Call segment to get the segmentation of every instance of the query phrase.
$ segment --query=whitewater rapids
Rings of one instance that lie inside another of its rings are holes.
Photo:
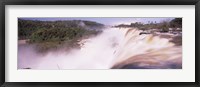
[[[182,68],[182,46],[177,46],[173,43],[169,42],[169,39],[163,38],[158,37],[160,36],[154,36],[151,34],[145,34],[139,35],[142,31],[137,29],[129,28],[109,28],[104,30],[100,35],[90,38],[82,40],[78,43],[81,45],[81,48],[72,50],[69,52],[60,52],[58,53],[50,52],[46,55],[39,55],[31,48],[23,47],[19,48],[18,61],[18,69],[28,68],[35,69],[112,69],[110,68],[116,69],[121,68],[144,69],[155,69]]]

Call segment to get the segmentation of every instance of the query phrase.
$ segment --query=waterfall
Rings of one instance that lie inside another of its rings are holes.
[[[65,52],[57,53],[49,52],[47,55],[34,57],[35,59],[35,63],[29,63],[32,65],[24,65],[22,64],[20,68],[30,67],[33,69],[99,69],[122,68],[175,68],[181,68],[182,60],[182,47],[180,46],[175,46],[174,43],[170,42],[169,39],[159,37],[152,34],[145,34],[139,35],[142,31],[138,29],[132,28],[107,28],[109,29],[104,29],[102,33],[100,35],[86,39],[81,40],[79,43],[81,47],[80,49],[76,49],[72,50],[69,52]],[[24,55],[20,54],[19,54],[20,58]],[[25,52],[19,52],[22,53],[27,53]],[[27,60],[26,62],[31,62]],[[19,60],[18,63],[20,62]]]

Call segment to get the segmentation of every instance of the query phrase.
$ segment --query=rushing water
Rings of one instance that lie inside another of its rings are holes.
[[[37,69],[99,69],[122,68],[176,68],[181,68],[182,62],[182,50],[181,46],[176,46],[167,39],[158,37],[159,36],[154,36],[150,34],[146,34],[138,35],[141,31],[137,29],[120,28],[110,28],[104,30],[100,35],[87,39],[80,41],[81,47],[80,49],[75,49],[68,52],[50,52],[45,55],[40,55],[35,51],[33,46],[27,45],[23,46],[19,45],[18,54],[18,69],[26,68]]]

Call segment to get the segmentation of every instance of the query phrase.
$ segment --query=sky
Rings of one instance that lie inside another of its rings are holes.
[[[137,22],[148,23],[148,21],[152,21],[157,23],[161,22],[165,20],[171,20],[175,18],[171,17],[146,17],[141,18],[131,17],[36,17],[38,18],[34,17],[24,18],[23,17],[20,19],[30,20],[34,20],[47,21],[51,21],[66,20],[84,20],[93,21],[104,24],[105,25],[113,25],[124,24],[128,24]]]

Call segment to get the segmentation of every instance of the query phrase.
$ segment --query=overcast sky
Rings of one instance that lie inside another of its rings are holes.
[[[148,21],[151,21],[159,23],[160,22],[166,20],[171,20],[175,18],[171,17],[164,17],[162,18],[158,17],[152,18],[154,17],[145,17],[141,18],[127,17],[69,17],[71,18],[67,17],[49,17],[47,18],[43,17],[33,18],[35,17],[32,17],[28,18],[22,18],[20,19],[31,20],[35,20],[46,21],[50,21],[65,20],[86,20],[93,21],[107,25],[111,25],[124,24],[128,24],[136,22],[148,23]]]

